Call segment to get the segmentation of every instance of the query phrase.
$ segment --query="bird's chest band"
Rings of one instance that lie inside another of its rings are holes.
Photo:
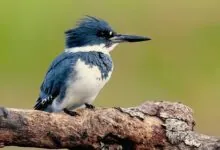
[[[91,51],[92,52],[85,52],[81,54],[79,61],[80,67],[76,67],[80,70],[86,74],[89,75],[89,74],[94,76],[98,79],[107,79],[109,75],[113,68],[113,64],[111,59],[110,56],[107,55],[103,53],[99,52],[95,52]],[[102,74],[101,75],[101,76],[98,75]],[[83,65],[84,63],[84,67]]]

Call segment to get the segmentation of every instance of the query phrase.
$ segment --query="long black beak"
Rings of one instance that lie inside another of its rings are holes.
[[[115,36],[111,38],[111,41],[114,43],[130,42],[138,42],[152,40],[148,37],[139,36],[133,35],[128,35],[116,34]]]

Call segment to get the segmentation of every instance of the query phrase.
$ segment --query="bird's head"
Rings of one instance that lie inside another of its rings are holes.
[[[111,51],[114,47],[120,43],[125,42],[138,42],[150,40],[150,38],[146,37],[139,36],[133,35],[127,35],[119,34],[112,29],[107,22],[101,19],[98,19],[94,17],[88,16],[79,21],[79,22],[76,28],[71,29],[65,32],[66,34],[66,51],[98,51],[107,52]]]

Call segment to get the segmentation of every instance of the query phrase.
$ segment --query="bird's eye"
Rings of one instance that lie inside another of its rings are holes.
[[[103,37],[108,39],[114,36],[114,33],[111,31],[99,31],[97,35],[100,37]]]
[[[112,36],[113,34],[112,30],[111,32],[110,30],[109,35]]]

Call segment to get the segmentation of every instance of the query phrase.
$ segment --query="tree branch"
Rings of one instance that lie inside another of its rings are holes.
[[[180,103],[162,102],[146,102],[138,107],[128,108],[96,108],[93,110],[84,108],[77,110],[79,116],[72,117],[62,113],[49,113],[32,110],[26,110],[7,108],[0,108],[0,143],[1,147],[8,146],[38,147],[41,148],[69,148],[92,149],[150,149],[148,150],[157,149],[179,149],[183,150],[192,149],[216,149],[220,148],[220,142],[218,138],[207,136],[193,132],[194,122],[192,115],[192,110],[188,107]]]

